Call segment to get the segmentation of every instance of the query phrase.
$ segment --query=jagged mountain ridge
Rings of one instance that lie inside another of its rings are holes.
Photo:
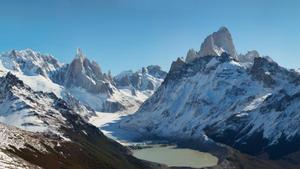
[[[75,57],[70,64],[66,64],[61,68],[51,74],[51,79],[53,82],[65,87],[66,88],[66,92],[73,96],[84,104],[87,105],[97,111],[112,112],[123,110],[127,108],[127,106],[131,106],[135,104],[134,100],[128,105],[126,104],[127,98],[120,93],[116,87],[112,78],[110,74],[102,73],[100,66],[96,62],[92,61],[92,62],[84,55],[80,49],[78,49]]]
[[[286,69],[280,66],[268,57],[261,57],[255,50],[245,55],[230,55],[235,47],[232,47],[227,54],[226,48],[222,49],[223,53],[219,55],[220,48],[206,48],[209,55],[203,56],[200,53],[206,45],[202,45],[199,52],[189,51],[186,60],[179,59],[173,63],[167,76],[162,84],[159,88],[149,99],[145,101],[137,112],[130,117],[122,121],[121,126],[130,129],[139,131],[145,134],[156,135],[164,137],[182,139],[198,139],[200,143],[209,139],[229,145],[242,151],[255,155],[267,153],[273,158],[277,158],[298,150],[295,146],[290,146],[300,143],[299,134],[300,122],[300,114],[296,111],[300,109],[299,98],[300,89],[299,85],[300,75],[295,71]],[[230,37],[227,32],[224,37],[218,36],[219,41],[229,43],[222,46],[231,46],[232,42],[228,42],[228,37]],[[210,39],[215,33],[207,38]],[[208,43],[206,39],[203,43]]]
[[[77,109],[82,116],[89,117],[94,114],[93,110],[105,112],[114,112],[137,107],[151,94],[153,93],[153,90],[146,95],[140,92],[136,92],[136,96],[126,90],[119,90],[119,89],[110,73],[103,73],[99,65],[95,62],[88,59],[79,48],[74,59],[70,64],[60,64],[53,56],[40,54],[29,49],[19,51],[13,50],[10,52],[2,53],[0,57],[0,68],[2,76],[10,71],[17,76],[36,91],[43,91],[54,92],[59,97],[77,104]],[[151,76],[152,80],[159,81],[155,76]],[[157,70],[155,66],[149,69],[151,71]],[[156,82],[155,85],[159,85]]]
[[[166,72],[162,70],[160,66],[154,65],[149,65],[151,66],[143,67],[142,69],[135,72],[131,71],[132,70],[122,72],[113,78],[116,85],[119,89],[126,89],[130,90],[133,95],[137,95],[137,92],[140,92],[144,94],[148,97],[152,95],[154,91],[158,88],[166,76],[167,74]]]
[[[53,76],[52,74],[52,79],[57,83],[67,87],[67,88],[76,87],[80,87],[86,89],[88,92],[93,93],[109,95],[113,94],[113,90],[109,84],[113,83],[112,78],[101,71],[100,66],[95,62],[94,61],[90,62],[84,55],[81,50],[82,49],[77,49],[77,53],[73,61],[69,64],[65,65],[66,68],[62,69],[63,70],[58,70],[58,73],[62,73],[59,76],[54,74]]]
[[[6,52],[1,54],[1,57],[2,65],[8,69],[17,71],[22,72],[26,75],[32,76],[35,75],[41,75],[46,77],[52,72],[53,72],[62,67],[62,64],[57,61],[53,56],[39,53],[40,52],[35,52],[30,49],[26,49],[24,50],[19,50],[21,51],[13,50],[10,52]]]

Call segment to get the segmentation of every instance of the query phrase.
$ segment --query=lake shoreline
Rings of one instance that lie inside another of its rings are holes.
[[[173,144],[174,145],[162,144],[164,145],[156,144],[148,145],[150,144],[146,145],[131,146],[132,155],[137,158],[139,159],[148,161],[161,164],[166,165],[169,167],[186,167],[195,168],[212,167],[217,165],[219,161],[217,157],[209,153],[199,151],[186,148],[180,148]]]

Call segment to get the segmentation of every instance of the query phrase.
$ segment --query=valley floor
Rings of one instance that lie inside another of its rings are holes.
[[[177,146],[166,144],[154,144],[158,141],[149,140],[149,142],[143,140],[143,136],[136,132],[123,129],[119,127],[119,121],[123,118],[135,112],[136,108],[126,111],[122,111],[114,113],[96,112],[97,116],[92,117],[89,122],[94,125],[98,127],[106,136],[120,143],[125,146],[133,148],[133,155],[138,158],[154,162],[159,163],[165,164],[169,166],[180,166],[180,164],[186,166],[199,168],[200,167],[216,166],[218,162],[218,158],[208,153],[204,153],[199,151],[194,150],[185,148],[178,148]],[[170,154],[174,154],[171,157]],[[142,139],[143,141],[138,141]]]
[[[136,107],[126,111],[121,111],[113,113],[102,112],[98,112],[96,113],[97,115],[91,118],[89,122],[100,129],[106,136],[116,141],[117,141],[123,145],[128,146],[134,144],[134,140],[138,140],[137,139],[142,137],[142,135],[136,132],[127,130],[120,128],[118,121],[122,119],[122,117],[126,117],[126,116],[134,113],[137,109]]]

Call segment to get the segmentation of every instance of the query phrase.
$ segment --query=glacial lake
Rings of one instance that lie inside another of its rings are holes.
[[[205,153],[190,149],[180,148],[175,147],[177,146],[161,146],[157,145],[149,148],[144,148],[132,150],[133,154],[136,158],[142,159],[148,161],[164,164],[170,167],[190,167],[194,168],[209,167],[217,165],[218,161],[218,158],[208,153]]]

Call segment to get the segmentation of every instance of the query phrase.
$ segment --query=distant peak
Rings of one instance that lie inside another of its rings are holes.
[[[81,49],[79,48],[77,48],[76,57],[74,58],[80,58],[81,59],[85,58],[85,57]]]
[[[178,57],[176,61],[173,62],[171,66],[170,71],[171,72],[179,70],[183,69],[182,68],[185,64],[185,63],[182,58]]]
[[[229,32],[228,28],[224,26],[223,26],[219,28],[218,32]]]
[[[196,51],[193,49],[189,49],[189,51],[187,53],[185,61],[188,63],[192,62],[197,56]]]
[[[253,63],[255,58],[260,57],[260,54],[255,50],[250,50],[252,51],[248,51],[245,55],[242,54],[238,56],[238,61],[242,63],[251,63],[251,64]]]
[[[256,57],[260,57],[259,53],[257,52],[259,51],[253,50],[249,51],[245,54],[248,56]]]
[[[151,70],[149,71],[153,70],[158,71],[162,71],[162,68],[158,65],[149,65],[148,67],[147,65],[147,70]]]
[[[82,50],[79,48],[77,48],[77,55],[82,54]]]
[[[27,48],[22,51],[33,53],[34,52],[33,49],[29,48]]]
[[[202,44],[201,47],[199,54],[200,57],[209,55],[220,56],[224,52],[228,53],[231,57],[236,58],[237,54],[234,46],[232,37],[229,31],[226,27],[222,26],[224,27],[220,27],[218,31],[213,33],[206,38]]]
[[[13,56],[17,56],[17,50],[14,49],[10,51],[10,55]]]
[[[217,32],[214,32],[205,38],[204,42],[201,45],[200,51],[198,52],[192,49],[189,50],[186,56],[185,61],[188,63],[190,63],[197,58],[200,57],[211,55],[212,56],[220,56],[225,52],[235,59],[237,59],[237,53],[234,46],[232,37],[229,31],[226,27],[223,26],[219,28]]]
[[[142,72],[143,74],[147,74],[148,73],[148,69],[146,67],[142,67]]]

